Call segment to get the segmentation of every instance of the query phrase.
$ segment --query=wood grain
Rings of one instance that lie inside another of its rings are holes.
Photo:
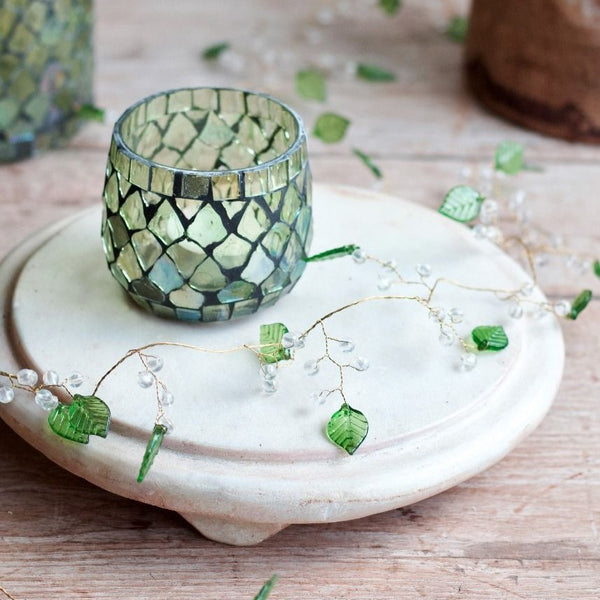
[[[501,463],[452,490],[408,508],[347,523],[291,527],[256,548],[227,548],[200,537],[180,516],[114,496],[60,470],[0,423],[0,582],[17,600],[60,599],[251,599],[272,572],[281,575],[272,599],[464,599],[591,600],[600,597],[600,412],[597,407],[600,388],[600,303],[595,301],[579,320],[564,327],[568,356],[563,382],[553,409],[540,427]],[[600,220],[597,209],[600,180],[597,149],[562,142],[517,129],[484,113],[463,89],[460,66],[461,47],[446,40],[440,32],[451,13],[466,12],[466,2],[408,1],[397,19],[386,19],[365,3],[351,3],[357,14],[320,27],[316,15],[329,2],[180,0],[176,3],[103,1],[97,3],[97,102],[116,114],[146,93],[183,85],[219,84],[266,89],[297,107],[310,127],[323,106],[297,99],[293,90],[293,71],[328,54],[340,61],[361,59],[395,69],[399,78],[394,84],[368,85],[336,73],[330,77],[328,107],[353,119],[345,142],[337,146],[311,143],[312,166],[316,181],[380,187],[406,199],[435,208],[465,163],[473,167],[488,163],[497,142],[508,137],[527,144],[528,160],[546,166],[545,174],[526,174],[522,179],[537,217],[548,227],[576,237],[584,247],[600,253]],[[110,125],[87,125],[68,148],[0,169],[0,256],[42,225],[99,202]],[[241,72],[204,63],[198,56],[203,46],[230,38],[246,61]],[[597,279],[574,280],[550,270],[544,278],[545,289],[555,298],[573,294],[585,284],[600,293]],[[380,186],[348,150],[354,146],[372,154],[386,174]],[[266,71],[261,60],[270,46],[276,50],[275,67]],[[307,31],[321,33],[321,41],[313,46],[307,40]]]

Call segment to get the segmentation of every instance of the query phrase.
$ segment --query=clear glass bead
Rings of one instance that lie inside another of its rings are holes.
[[[38,406],[47,411],[51,411],[58,406],[58,398],[47,389],[43,388],[38,390],[35,395],[35,401]]]
[[[449,310],[448,315],[452,323],[461,323],[464,319],[464,314],[462,310],[458,308],[454,307]]]
[[[147,371],[139,371],[137,378],[137,382],[140,387],[145,389],[149,388],[153,385],[155,380],[151,372]]]
[[[166,389],[163,389],[160,399],[163,406],[169,406],[173,404],[175,400],[174,396],[171,392]]]
[[[534,312],[532,316],[536,319],[542,319],[548,316],[549,312],[549,307],[543,305],[538,307],[537,308]]]
[[[527,282],[521,287],[520,292],[522,295],[528,297],[532,295],[534,291],[535,287],[533,283],[529,282]]]
[[[472,230],[474,235],[477,239],[486,239],[487,237],[487,232],[488,228],[486,225],[482,224],[478,224],[474,226]]]
[[[276,392],[277,388],[276,380],[263,380],[262,384],[262,388],[264,392],[268,394],[272,394]]]
[[[328,392],[324,391],[316,391],[312,393],[311,394],[311,401],[319,405],[323,405],[325,402],[328,396]]]
[[[511,212],[515,213],[522,208],[525,202],[526,196],[526,191],[520,189],[516,191],[512,195],[509,200],[508,207]]]
[[[562,317],[566,317],[571,311],[571,303],[567,300],[562,300],[555,303],[553,307],[554,312],[557,316]]]
[[[461,369],[465,371],[471,371],[476,367],[477,363],[477,355],[472,352],[466,352],[461,355],[460,361],[461,359]]]
[[[380,275],[379,276],[377,286],[378,290],[383,291],[384,291],[388,290],[391,286],[391,281],[388,277]]]
[[[432,307],[429,312],[429,319],[435,322],[441,322],[445,320],[446,316],[446,311],[442,308],[436,307]]]
[[[272,381],[276,378],[278,370],[276,364],[266,364],[261,366],[261,376],[264,380],[268,381]]]
[[[352,254],[352,257],[355,263],[359,264],[363,264],[366,260],[366,254],[361,248],[357,248]]]
[[[350,339],[345,339],[347,340],[342,340],[338,342],[339,347],[342,352],[348,353],[352,352],[355,348],[355,343]]]
[[[395,271],[397,267],[397,263],[396,261],[392,259],[387,261],[382,264],[384,271],[389,272],[395,272]]]
[[[35,386],[38,381],[38,374],[34,371],[30,369],[22,369],[17,372],[17,381],[20,385],[27,386]]]
[[[369,360],[363,357],[357,357],[352,361],[351,365],[355,370],[360,371],[366,371],[369,367],[370,365]]]
[[[60,378],[57,372],[52,370],[47,370],[49,371],[44,372],[42,380],[45,385],[60,385]]]
[[[174,428],[173,422],[165,415],[161,415],[156,421],[156,425],[161,425],[165,427],[167,431],[166,432],[167,434],[171,433]]]
[[[307,375],[315,375],[318,373],[319,369],[319,365],[318,361],[314,360],[309,360],[304,363],[304,370]]]
[[[486,230],[486,238],[493,243],[497,244],[501,244],[504,238],[502,231],[498,227],[494,226],[489,226]]]
[[[66,382],[69,387],[76,388],[80,387],[83,383],[85,378],[82,374],[78,372],[74,372],[67,377]]]
[[[439,342],[444,346],[450,346],[454,344],[455,340],[455,336],[453,332],[449,329],[443,328],[440,332],[439,338]]]
[[[286,332],[282,337],[281,343],[284,348],[288,349],[292,348],[299,349],[303,348],[305,344],[304,339],[299,333],[295,332]]]
[[[543,253],[538,253],[540,254],[536,254],[534,258],[534,262],[537,267],[543,267],[547,265],[549,261],[549,259],[547,255]]]
[[[555,234],[551,234],[548,238],[549,245],[556,249],[557,249],[562,247],[564,243],[562,236]]]
[[[511,318],[518,319],[522,317],[523,315],[523,309],[522,305],[518,302],[516,301],[512,301],[514,302],[511,302],[508,309],[508,313]]]
[[[415,268],[416,271],[419,276],[425,278],[429,277],[432,273],[432,269],[430,265],[426,264],[418,264]]]
[[[151,355],[147,355],[145,358],[145,362],[148,368],[151,372],[156,373],[160,371],[164,367],[164,362],[162,358],[158,356]]]
[[[7,404],[13,401],[15,396],[14,391],[11,387],[2,385],[4,386],[0,386],[0,404]]]
[[[468,166],[465,166],[461,167],[458,174],[459,178],[462,182],[466,182],[470,180],[472,176],[472,168]]]
[[[497,218],[498,212],[498,204],[495,199],[488,198],[482,203],[480,211],[480,219],[481,223],[486,224],[491,224],[495,222]]]

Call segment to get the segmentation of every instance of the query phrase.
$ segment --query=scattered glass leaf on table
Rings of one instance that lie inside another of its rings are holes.
[[[356,75],[358,78],[373,82],[388,82],[395,81],[396,77],[395,73],[378,66],[361,63],[358,63],[356,70]]]
[[[230,48],[230,43],[226,41],[223,41],[210,46],[205,48],[202,52],[202,58],[206,60],[215,60],[225,51]]]
[[[333,259],[353,254],[360,247],[354,244],[347,245],[338,247],[304,258],[304,262],[316,262],[320,261]]]
[[[465,41],[468,30],[468,19],[463,16],[453,16],[450,20],[446,29],[445,33],[448,38],[452,41],[459,43],[461,43]]]
[[[379,5],[382,10],[386,13],[391,16],[395,15],[400,9],[402,5],[401,0],[379,0]]]
[[[273,323],[271,324],[262,324],[260,327],[260,358],[263,363],[268,364],[272,364],[283,360],[287,360],[291,357],[289,348],[284,348],[282,344],[282,338],[288,332],[288,328],[283,323]]]
[[[592,297],[592,291],[586,289],[581,292],[575,299],[572,303],[570,312],[567,317],[572,320],[576,320],[580,313],[586,308],[590,301]]]
[[[277,575],[273,575],[261,588],[257,595],[255,596],[254,600],[266,600],[270,594],[276,582],[278,577]]]
[[[105,118],[105,110],[90,104],[83,104],[78,108],[77,113],[77,117],[83,120],[102,122],[104,122]]]
[[[361,151],[357,149],[352,149],[353,153],[360,158],[363,163],[370,169],[374,176],[378,178],[382,178],[383,174],[377,165],[373,161],[370,156]]]
[[[438,210],[441,214],[459,222],[465,223],[471,221],[479,214],[484,198],[474,189],[465,185],[460,185],[452,188],[446,195],[442,204]]]
[[[323,113],[318,117],[313,130],[313,135],[326,143],[335,143],[342,140],[351,121],[335,113]]]
[[[496,170],[501,171],[509,175],[515,174],[519,172],[524,168],[523,155],[523,146],[518,143],[510,141],[504,141],[497,146],[495,152],[495,166]]]
[[[472,330],[472,338],[476,345],[478,350],[500,351],[508,346],[509,341],[503,326],[478,326]]]
[[[323,75],[318,71],[314,69],[300,70],[296,74],[295,85],[297,93],[304,98],[308,99],[317,100],[323,102],[326,98],[326,84]]]
[[[166,433],[167,429],[164,425],[156,424],[147,445],[136,482],[141,483],[144,479],[149,471],[159,451]]]
[[[60,404],[51,411],[48,417],[48,422],[53,432],[65,439],[84,444],[89,443],[89,434],[80,431],[72,425],[69,416],[70,405]]]
[[[598,260],[596,260],[593,265],[593,270],[596,276],[600,278],[600,261]]]
[[[99,398],[95,396],[84,396],[77,394],[73,397],[73,401],[69,409],[69,420],[72,426],[79,431],[91,435],[95,435],[106,438],[109,429],[111,413],[107,404]]]
[[[363,413],[351,407],[347,404],[343,404],[331,417],[327,426],[327,436],[331,441],[351,455],[357,450],[367,436],[369,428],[367,419]]]

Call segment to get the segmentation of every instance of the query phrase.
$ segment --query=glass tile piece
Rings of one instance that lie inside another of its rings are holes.
[[[245,95],[243,91],[224,89],[219,91],[219,110],[221,114],[226,114],[230,113],[238,117],[246,112]]]
[[[274,271],[272,275],[261,284],[261,291],[265,297],[276,292],[280,292],[289,284],[290,280],[289,274],[279,268]]]
[[[312,222],[311,215],[311,208],[305,205],[300,211],[296,222],[295,229],[302,243],[306,246],[308,241]]]
[[[149,189],[149,182],[150,168],[148,165],[135,160],[131,161],[130,172],[129,178],[131,183],[145,190]]]
[[[295,219],[302,203],[301,198],[295,185],[290,184],[285,193],[281,215],[282,220],[291,225]]]
[[[260,245],[257,250],[255,250],[241,276],[245,280],[257,284],[259,284],[265,280],[273,271],[275,267],[273,262],[265,253]]]
[[[192,90],[193,106],[202,109],[206,109],[217,110],[218,106],[218,94],[217,90],[208,88],[200,88]]]
[[[269,191],[268,184],[268,171],[264,170],[247,171],[245,174],[245,191],[246,197],[250,197],[263,195]]]
[[[146,191],[148,190],[142,190],[142,196],[143,200],[146,206],[151,206],[159,204],[164,198],[164,197],[154,192]]]
[[[201,321],[201,313],[199,309],[176,308],[175,311],[178,320],[192,322]]]
[[[195,139],[186,152],[180,159],[177,165],[178,168],[200,171],[212,171],[216,170],[219,157],[220,150],[204,143],[200,138]]]
[[[136,191],[126,199],[119,212],[124,221],[130,230],[138,230],[146,227],[146,221],[144,213],[142,200],[138,191]]]
[[[108,218],[108,226],[110,227],[113,241],[117,248],[121,248],[126,245],[129,241],[129,235],[126,227],[119,215],[115,215]]]
[[[187,233],[187,237],[192,240],[199,243],[203,248],[222,240],[226,237],[227,231],[223,225],[220,217],[210,204],[205,204],[203,208],[197,214],[193,222],[188,228]]]
[[[154,168],[152,173],[151,190],[153,192],[167,196],[171,196],[173,192],[174,173],[166,169]]]
[[[282,161],[268,167],[268,180],[269,188],[271,191],[279,189],[287,185],[288,181],[288,172],[287,161]]]
[[[170,246],[166,252],[173,260],[182,276],[186,279],[192,276],[197,267],[206,259],[206,253],[194,242],[188,240],[184,240]]]
[[[122,268],[115,262],[110,265],[110,270],[113,276],[122,287],[126,289],[128,288],[128,281],[125,277],[123,273]]]
[[[131,290],[136,294],[150,301],[158,303],[163,303],[167,299],[165,295],[159,287],[147,279],[139,279],[131,283]]]
[[[137,261],[136,255],[130,243],[125,246],[122,248],[117,259],[116,263],[121,270],[124,276],[129,282],[142,277],[142,272]]]
[[[239,123],[237,133],[237,139],[244,145],[253,150],[253,154],[254,156],[267,148],[269,144],[268,140],[261,129],[259,125],[255,120],[248,116],[244,116]]]
[[[243,144],[239,140],[235,139],[221,151],[220,156],[221,161],[228,167],[231,169],[238,169],[247,168],[255,164],[255,154],[248,146]]]
[[[175,198],[175,202],[179,211],[183,214],[186,219],[191,220],[198,212],[202,205],[202,201],[194,199],[182,198]]]
[[[232,317],[235,318],[252,314],[258,309],[259,303],[258,299],[254,299],[246,300],[234,303]]]
[[[228,269],[239,267],[246,263],[248,255],[252,248],[250,244],[234,234],[230,234],[213,252],[213,257],[223,268]]]
[[[278,190],[271,193],[265,194],[264,199],[267,203],[270,209],[273,213],[277,213],[279,211],[283,196],[283,190]]]
[[[301,157],[301,153],[300,148],[289,157],[288,164],[288,170],[289,180],[291,181],[297,176],[300,171],[302,166]]]
[[[110,229],[104,221],[102,232],[102,238],[103,248],[106,256],[109,263],[113,262],[115,258],[113,247],[112,238],[111,239]]]
[[[185,308],[197,310],[203,306],[205,300],[205,296],[199,292],[184,284],[180,289],[172,291],[169,295],[169,300],[176,306],[180,308]],[[197,313],[196,320],[199,318]]]
[[[154,155],[152,160],[157,164],[175,168],[184,168],[177,164],[182,161],[180,153],[166,146],[162,146]]]
[[[154,216],[149,223],[148,228],[153,233],[167,245],[169,245],[183,236],[185,231],[176,213],[167,201],[163,201]]]
[[[146,105],[146,121],[154,121],[159,119],[166,114],[167,102],[167,97],[163,95],[159,95],[150,100]]]
[[[266,295],[265,295],[261,303],[261,307],[265,308],[274,304],[275,304],[281,295],[282,291],[277,291]]]
[[[163,144],[181,153],[197,137],[198,133],[195,127],[188,118],[181,113],[173,116],[167,129],[162,138]]]
[[[163,252],[162,247],[158,241],[151,232],[146,229],[133,234],[131,239],[133,247],[138,257],[138,260],[144,270],[147,271],[153,266],[156,260],[160,257]]]
[[[108,179],[105,185],[104,192],[104,198],[106,205],[111,212],[116,212],[119,207],[119,194],[117,178],[117,174],[113,173]]]
[[[237,281],[231,283],[227,286],[218,292],[217,296],[220,302],[225,303],[231,303],[249,299],[253,294],[255,290],[255,285],[244,281]]]
[[[212,180],[213,198],[215,200],[221,200],[236,199],[240,197],[239,184],[239,175],[236,173],[231,173],[229,174],[213,176]]]
[[[253,242],[259,238],[269,226],[270,222],[269,218],[262,207],[255,201],[250,201],[238,225],[238,233],[243,237],[251,242]]]
[[[208,115],[206,122],[200,134],[200,138],[204,143],[217,148],[222,148],[232,140],[235,135],[229,126],[219,118],[215,112],[211,111]]]
[[[202,317],[204,321],[224,321],[229,319],[231,315],[231,310],[230,306],[226,305],[214,305],[212,306],[207,306],[202,309]]]
[[[290,277],[291,285],[294,285],[302,275],[306,267],[306,263],[301,260],[296,263],[292,270]]]
[[[269,117],[269,112],[268,108],[269,100],[265,97],[258,95],[248,94],[246,99],[247,111],[249,115],[266,119]]]
[[[302,260],[304,254],[304,250],[298,236],[294,233],[290,239],[283,257],[282,258],[280,264],[280,268],[289,273],[293,270],[297,262]]]
[[[227,215],[230,220],[236,215],[243,209],[247,206],[247,202],[241,200],[239,201],[227,201],[222,203],[222,205],[226,211]]]
[[[210,292],[214,292],[220,290],[228,283],[228,279],[223,275],[219,266],[213,259],[209,257],[198,267],[193,275],[189,280],[189,285],[193,288],[199,291]]]
[[[163,254],[155,263],[149,274],[150,280],[158,286],[163,292],[168,293],[182,286],[184,282],[173,261],[167,256]]]
[[[150,303],[151,311],[157,316],[169,319],[173,319],[177,318],[177,314],[176,309],[156,303]]]
[[[157,152],[163,145],[162,133],[161,131],[154,122],[150,122],[144,129],[142,134],[140,134],[140,140],[135,149],[138,154],[148,159],[152,159]]]
[[[183,180],[183,195],[188,198],[203,198],[207,196],[210,188],[210,178],[202,175],[189,174],[185,174]]]
[[[131,188],[131,184],[125,175],[120,172],[116,173],[118,180],[118,186],[121,196],[121,197],[125,197],[130,189]]]
[[[289,227],[283,223],[277,222],[265,236],[262,241],[262,244],[271,257],[277,259],[282,256],[286,245],[291,235],[291,231]]]
[[[168,98],[168,105],[167,109],[168,113],[173,113],[186,112],[190,110],[192,106],[192,91],[188,89],[183,89],[170,94]]]

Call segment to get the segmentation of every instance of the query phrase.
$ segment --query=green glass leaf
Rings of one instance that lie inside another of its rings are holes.
[[[327,436],[333,443],[345,450],[348,454],[352,455],[362,443],[367,435],[369,427],[367,419],[363,413],[354,409],[347,404],[343,404],[340,409],[331,416],[327,426]]]
[[[151,436],[148,442],[140,468],[137,480],[140,484],[144,479],[149,471],[159,451],[166,433],[167,429],[164,425],[155,425]]]
[[[478,326],[472,330],[472,338],[476,345],[478,350],[500,351],[508,346],[509,341],[503,326]]]
[[[277,575],[273,575],[262,587],[261,589],[255,597],[254,600],[266,600],[270,594],[276,582],[278,577]]]
[[[596,260],[593,265],[593,270],[596,276],[600,278],[600,261],[598,260]]]
[[[523,146],[518,143],[510,141],[504,141],[497,146],[495,152],[495,166],[496,170],[501,171],[509,175],[516,174],[524,168],[523,157]]]
[[[262,324],[260,327],[260,358],[263,363],[268,364],[276,363],[283,360],[288,360],[290,357],[290,350],[283,347],[281,341],[284,335],[288,333],[288,329],[283,323],[273,323],[271,324]]]
[[[327,143],[335,143],[339,141],[343,138],[350,123],[350,121],[344,117],[334,113],[323,113],[318,117],[313,130],[313,135]]]
[[[95,121],[100,122],[104,122],[105,118],[105,110],[90,104],[83,104],[77,111],[77,117],[83,120]]]
[[[295,84],[297,93],[304,98],[316,100],[323,102],[326,98],[326,84],[323,75],[318,71],[314,69],[300,70],[296,74]]]
[[[590,301],[592,297],[592,291],[586,289],[581,292],[575,299],[572,303],[570,312],[568,318],[572,320],[576,320],[580,313],[586,308]]]
[[[359,249],[359,246],[353,244],[338,247],[304,258],[304,262],[315,262],[337,258],[350,255],[358,249]]]
[[[370,156],[357,149],[353,149],[353,153],[360,158],[365,165],[369,168],[375,177],[380,178],[383,176],[381,171],[377,165],[375,165]]]
[[[69,421],[74,428],[83,433],[102,437],[106,438],[110,425],[111,414],[108,405],[99,398],[94,396],[84,396],[76,394],[69,409]]]
[[[386,13],[391,16],[395,15],[400,9],[402,5],[401,0],[379,0],[379,5],[382,10]]]
[[[53,432],[62,437],[69,440],[84,444],[89,443],[89,435],[76,429],[70,422],[69,413],[70,406],[63,404],[59,404],[56,408],[51,411],[48,418],[48,422]]]
[[[446,36],[452,41],[459,43],[461,43],[465,41],[468,30],[468,18],[461,16],[454,16],[449,22],[445,32]]]
[[[215,60],[225,51],[230,48],[230,43],[226,41],[223,41],[207,47],[202,51],[202,58],[206,60]]]
[[[383,68],[373,65],[358,63],[356,70],[356,76],[361,79],[372,82],[390,82],[396,80],[396,75],[392,72]]]
[[[454,220],[465,223],[470,221],[476,217],[479,213],[484,199],[475,189],[465,185],[460,185],[454,187],[447,193],[439,210],[440,213]]]

